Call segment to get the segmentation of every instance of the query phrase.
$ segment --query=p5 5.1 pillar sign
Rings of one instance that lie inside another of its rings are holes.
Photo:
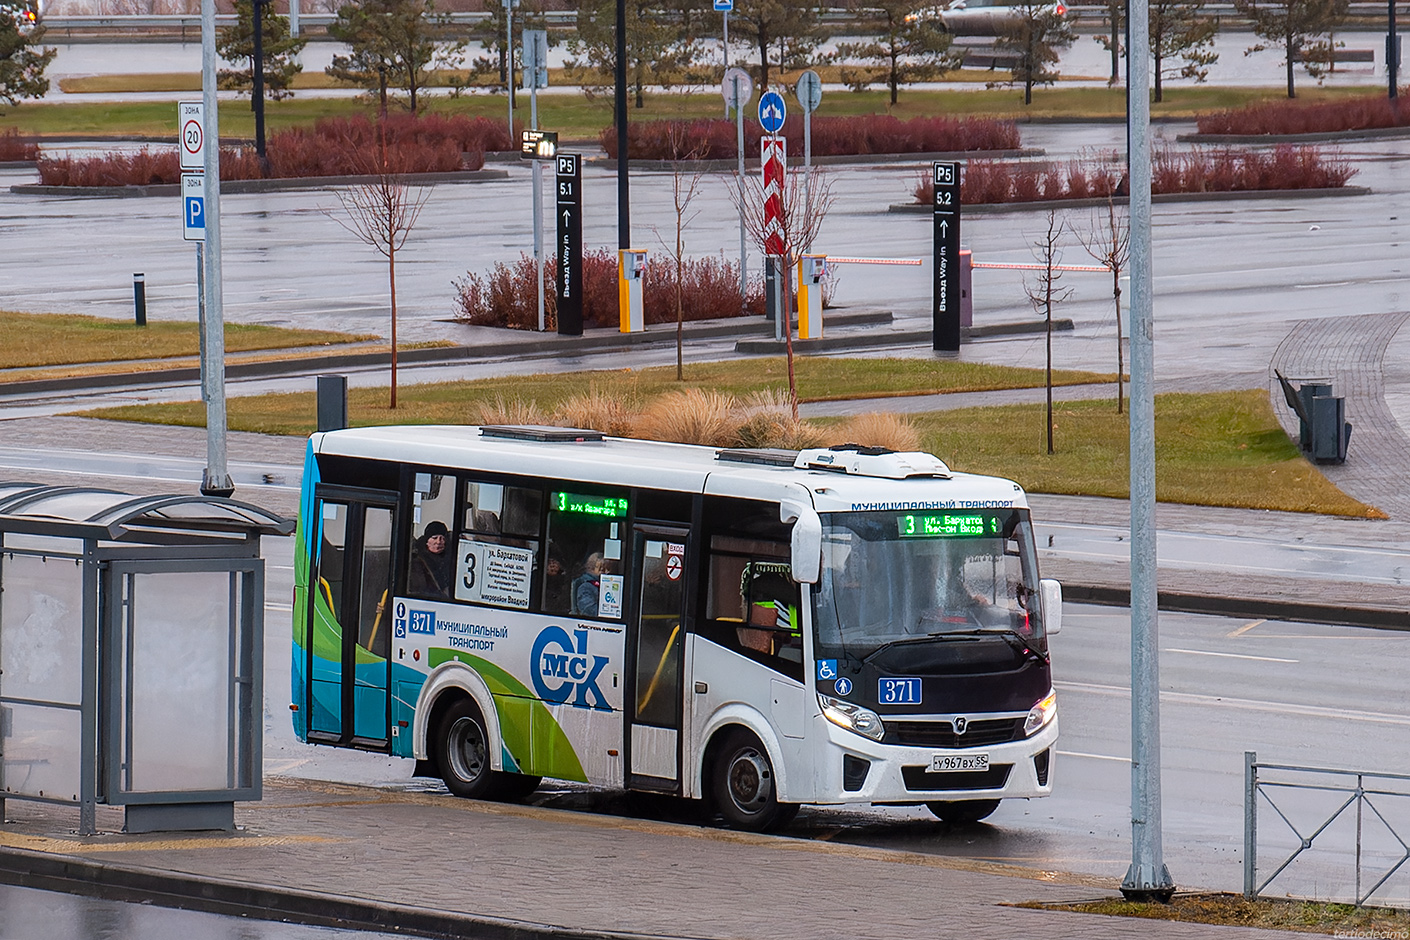
[[[933,200],[934,233],[933,238],[933,350],[959,352],[961,332],[960,233],[960,164],[953,162],[934,162],[932,166],[934,195]]]

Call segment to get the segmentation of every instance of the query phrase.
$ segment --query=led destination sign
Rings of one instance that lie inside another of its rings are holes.
[[[554,511],[606,517],[626,517],[628,504],[627,498],[620,498],[586,495],[563,492],[552,492],[551,497],[551,506]]]
[[[898,535],[903,538],[970,538],[999,535],[1000,529],[998,517],[976,514],[924,513],[898,515]]]

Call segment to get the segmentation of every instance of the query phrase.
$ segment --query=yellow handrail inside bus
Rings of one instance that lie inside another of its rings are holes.
[[[639,714],[647,708],[662,675],[668,658],[676,638],[680,631],[680,624],[677,622],[664,649],[659,662],[645,695],[640,699],[637,710]]]
[[[337,610],[331,594],[331,587],[328,581],[320,575],[319,582],[324,592],[328,605],[330,611],[336,616]]]
[[[375,639],[379,630],[381,619],[382,619],[389,590],[388,588],[383,594],[377,605],[376,611],[376,615],[369,639],[365,648],[371,653],[375,644]]]

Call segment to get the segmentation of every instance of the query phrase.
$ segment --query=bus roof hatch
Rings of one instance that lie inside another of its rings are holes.
[[[854,445],[839,445],[832,448],[814,448],[801,451],[795,463],[795,468],[831,471],[853,475],[894,479],[904,479],[912,477],[934,477],[949,479],[953,474],[942,461],[930,454],[921,452],[895,452],[885,448]]]

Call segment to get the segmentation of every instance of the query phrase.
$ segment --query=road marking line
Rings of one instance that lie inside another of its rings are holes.
[[[1265,618],[1251,622],[1227,634],[1227,638],[1233,638],[1241,636],[1248,631],[1267,622]]]
[[[1057,754],[1061,756],[1082,758],[1129,763],[1132,761],[1129,757],[1122,757],[1081,752],[1058,750]]]
[[[1179,653],[1226,658],[1233,658],[1258,661],[1296,664],[1300,660],[1292,659],[1236,654],[1210,651],[1175,648],[1164,648],[1161,652],[1170,653]]]
[[[1381,723],[1410,727],[1410,716],[1357,710],[1252,700],[1203,694],[1161,691],[1161,702],[1221,707],[1242,710],[1257,711],[1354,721]],[[1054,682],[1056,688],[1102,695],[1110,695],[1130,698],[1130,687],[1076,682]]]

